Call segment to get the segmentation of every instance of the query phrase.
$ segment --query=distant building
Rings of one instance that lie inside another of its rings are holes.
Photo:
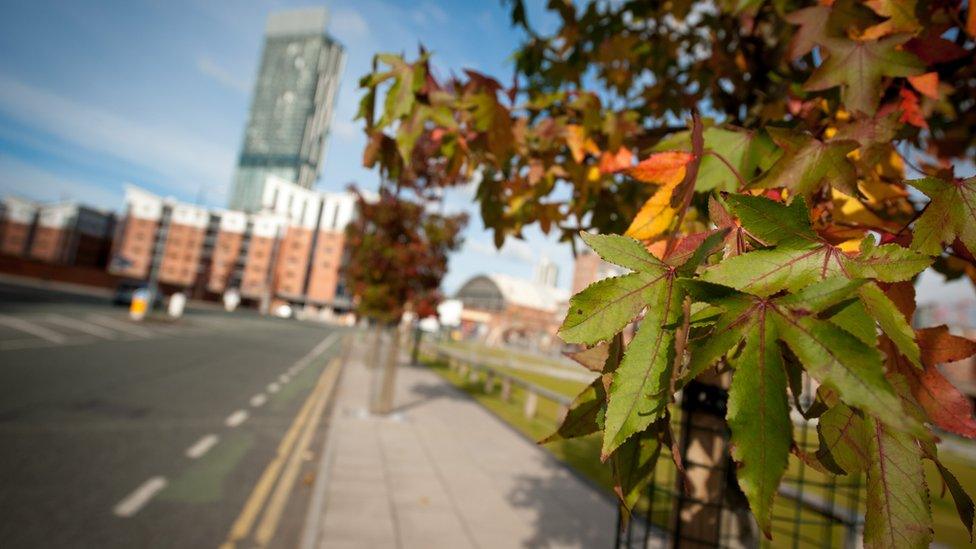
[[[230,209],[254,212],[259,210],[267,177],[272,175],[293,183],[304,189],[310,189],[320,174],[322,156],[345,58],[343,47],[325,32],[328,15],[325,7],[274,13],[268,17],[263,51],[252,103],[230,198]]]
[[[559,270],[557,265],[546,257],[542,257],[542,258],[535,268],[534,279],[535,282],[546,286],[556,287],[558,283],[558,278]]]
[[[466,282],[457,292],[455,298],[462,302],[461,329],[468,336],[485,340],[488,344],[511,343],[547,349],[558,341],[555,335],[565,314],[569,294],[564,290],[547,285],[502,274],[477,275]]]
[[[599,280],[610,277],[624,274],[626,270],[618,266],[605,262],[595,253],[590,250],[586,250],[578,254],[575,260],[572,287],[572,293],[575,294],[586,288],[589,285]]]
[[[109,254],[115,219],[113,214],[76,203],[40,204],[9,196],[3,202],[0,230],[0,253],[56,264],[104,268]]]
[[[265,182],[257,214],[228,210],[210,210],[158,196],[136,187],[127,187],[125,213],[118,230],[110,269],[112,273],[143,280],[155,277],[160,284],[188,291],[193,295],[221,294],[230,289],[238,290],[243,298],[258,302],[268,301],[335,312],[347,311],[352,305],[341,274],[345,258],[345,228],[354,217],[356,197],[351,193],[331,193],[311,191],[270,175]]]

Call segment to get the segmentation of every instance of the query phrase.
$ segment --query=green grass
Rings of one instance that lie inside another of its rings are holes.
[[[556,404],[540,397],[537,416],[529,420],[523,415],[524,391],[513,387],[511,402],[503,402],[497,389],[492,394],[485,394],[483,377],[471,381],[450,370],[445,363],[427,360],[426,364],[451,383],[463,390],[504,421],[533,440],[541,440],[555,431],[559,410]],[[785,540],[798,535],[801,547],[822,546],[822,540],[829,537],[831,546],[841,546],[845,532],[841,526],[825,527],[821,516],[784,497],[777,497],[774,509],[774,541],[763,546],[777,547]],[[599,434],[570,440],[557,441],[543,446],[547,451],[608,492],[613,491],[609,466],[599,463],[600,439]],[[935,541],[951,547],[970,546],[968,533],[962,526],[948,492],[942,497],[940,480],[934,466],[926,462],[926,472],[931,494]],[[652,522],[667,530],[673,502],[673,491],[665,489],[674,485],[674,468],[669,453],[664,451],[656,468],[657,485],[663,488],[655,493]],[[573,398],[586,384],[581,382],[559,379],[542,374],[504,368],[497,368],[505,373]],[[976,465],[945,452],[941,460],[957,477],[961,485],[972,493],[976,491]],[[828,477],[804,467],[805,492],[827,498],[827,489],[815,487],[814,483],[830,481]],[[793,456],[785,478],[796,478],[800,473],[800,463]],[[835,492],[837,505],[847,507],[847,491],[842,488]],[[645,515],[651,500],[643,496],[635,512]],[[859,499],[859,511],[864,512],[863,477]],[[840,477],[837,481],[841,486],[851,481]],[[812,433],[811,445],[816,443],[816,434]]]
[[[449,341],[439,344],[449,349],[454,349],[464,351],[471,351],[480,356],[506,360],[511,359],[524,364],[564,368],[570,368],[566,361],[555,357],[550,357],[509,348],[488,346],[480,343],[469,341]]]

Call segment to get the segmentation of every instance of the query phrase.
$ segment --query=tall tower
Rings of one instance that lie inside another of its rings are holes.
[[[552,287],[556,287],[558,282],[558,266],[546,257],[543,256],[535,268],[534,277],[534,281],[539,284]]]
[[[259,210],[266,176],[273,175],[310,189],[320,173],[322,155],[345,57],[344,48],[325,32],[328,15],[324,7],[272,13],[267,22],[264,47],[248,121],[230,197],[230,209],[253,211]]]

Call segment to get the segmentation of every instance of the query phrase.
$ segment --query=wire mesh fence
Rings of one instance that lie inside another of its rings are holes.
[[[618,528],[615,546],[619,548],[680,547],[712,547],[731,548],[750,547],[803,548],[826,547],[855,547],[859,542],[863,516],[862,479],[859,475],[838,476],[823,473],[792,456],[775,501],[771,528],[772,540],[767,540],[759,530],[736,480],[734,463],[729,456],[729,432],[724,420],[727,395],[721,388],[694,382],[683,391],[680,411],[671,418],[686,476],[682,479],[668,450],[663,451],[646,492],[629,518],[622,512],[618,514]],[[794,441],[798,449],[812,454],[819,448],[815,423],[796,415],[794,419]]]

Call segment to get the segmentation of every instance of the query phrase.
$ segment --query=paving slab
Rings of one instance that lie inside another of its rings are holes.
[[[305,533],[304,547],[327,548],[426,548],[607,547],[613,544],[616,512],[612,499],[584,481],[539,446],[519,434],[468,396],[425,367],[399,366],[397,373],[395,412],[383,418],[366,413],[370,386],[379,372],[366,367],[359,358],[366,355],[365,349],[354,348],[340,382],[317,486],[322,504],[313,507]]]

